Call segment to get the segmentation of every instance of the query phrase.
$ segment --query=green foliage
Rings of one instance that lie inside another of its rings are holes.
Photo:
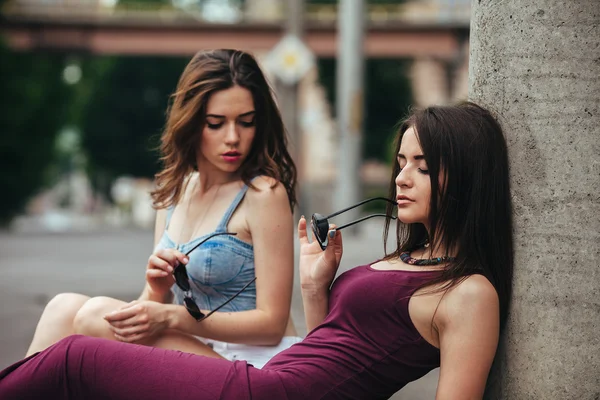
[[[113,179],[124,174],[140,177],[152,177],[159,167],[157,150],[161,131],[164,125],[169,95],[174,91],[178,79],[188,60],[180,58],[140,57],[105,57],[87,60],[84,64],[84,74],[89,73],[90,79],[83,84],[86,88],[81,95],[85,101],[85,105],[81,112],[80,128],[83,136],[83,146],[87,154],[90,176],[95,187],[106,194]]]
[[[388,59],[371,59],[366,62],[365,100],[364,151],[364,157],[368,159],[372,158],[388,162],[393,161],[396,157],[390,149],[395,136],[397,124],[408,114],[408,110],[412,102],[412,92],[408,75],[409,61]]]
[[[394,137],[396,124],[408,113],[408,109],[412,101],[412,94],[407,74],[408,62],[404,60],[388,59],[368,59],[365,65],[365,110],[363,130],[363,158],[391,162],[393,156],[389,150]],[[336,59],[319,59],[318,64],[320,80],[325,88],[334,113],[336,100],[335,90],[336,86]]]
[[[169,10],[174,8],[173,4],[171,0],[119,0],[115,6],[117,9],[124,10],[151,11]]]
[[[6,225],[12,217],[21,211],[29,198],[45,185],[45,170],[53,161],[54,141],[57,133],[64,123],[67,115],[67,108],[70,97],[70,90],[60,77],[64,67],[63,57],[55,54],[31,54],[17,53],[8,49],[4,44],[0,43],[0,91],[4,99],[0,113],[0,184],[3,194],[0,203],[0,225]]]

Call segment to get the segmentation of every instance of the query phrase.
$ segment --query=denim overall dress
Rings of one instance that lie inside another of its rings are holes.
[[[186,266],[189,278],[191,294],[201,310],[211,310],[222,304],[255,277],[253,246],[232,235],[221,235],[210,239],[198,247],[189,254],[189,261]],[[301,340],[299,337],[284,337],[279,346],[259,346],[240,344],[235,344],[200,338],[221,355],[231,360],[244,359],[259,369],[275,354]],[[174,208],[173,206],[168,209],[165,230],[155,249],[166,248],[175,248],[184,254],[205,238],[215,232],[227,232],[227,226],[231,217],[245,196],[249,186],[244,185],[228,208],[214,232],[196,238],[186,243],[180,244],[175,243],[167,232]],[[254,282],[232,301],[219,310],[219,312],[234,312],[256,309],[256,283]],[[183,305],[184,292],[177,285],[173,285],[174,300],[175,304]]]

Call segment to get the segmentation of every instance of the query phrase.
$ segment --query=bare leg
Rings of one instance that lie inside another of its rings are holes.
[[[108,297],[93,297],[84,304],[77,313],[74,319],[74,333],[89,336],[103,338],[111,340],[116,340],[112,332],[109,328],[109,323],[102,316],[123,306],[128,303],[120,300]]]
[[[89,297],[80,294],[72,293],[61,293],[54,297],[46,306],[39,321],[31,343],[26,355],[26,357],[32,354],[43,350],[62,339],[75,333],[73,326],[73,321],[76,314]]]
[[[291,316],[290,316],[288,320],[288,321],[285,332],[284,331],[284,336],[297,336],[297,332]]]
[[[166,349],[178,350],[184,352],[216,358],[225,358],[194,336],[177,330],[168,330],[163,333],[141,344]]]
[[[104,315],[121,307],[127,303],[120,300],[107,297],[96,297],[87,301],[81,308],[75,317],[74,326],[75,333],[112,340],[116,340],[112,332],[109,327],[109,323],[103,319]],[[166,330],[157,335],[137,343],[148,346],[174,350],[217,358],[224,358],[194,336],[177,330]]]

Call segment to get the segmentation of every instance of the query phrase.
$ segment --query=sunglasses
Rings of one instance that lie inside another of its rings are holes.
[[[372,201],[379,200],[384,200],[392,204],[398,204],[394,201],[384,197],[375,197],[360,202],[354,205],[336,212],[327,216],[316,213],[313,214],[311,218],[311,227],[314,235],[322,250],[325,250],[328,244],[329,219],[350,210]],[[385,214],[372,214],[356,220],[342,226],[335,228],[336,231],[353,225],[368,219],[375,217],[387,217],[395,220],[396,217]]]
[[[234,294],[223,303],[216,308],[206,314],[202,312],[191,294],[191,288],[185,264],[180,264],[174,269],[173,274],[177,285],[184,293],[184,304],[186,309],[193,318],[199,322],[207,318],[230,302],[244,291],[252,283],[256,281],[256,277],[244,285],[238,292]],[[194,250],[202,244],[214,237],[224,235],[237,235],[237,233],[229,232],[220,232],[218,233],[214,233],[209,236],[200,242],[185,254],[187,256]]]

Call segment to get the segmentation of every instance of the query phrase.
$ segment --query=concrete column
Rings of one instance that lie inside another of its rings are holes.
[[[511,163],[511,175],[514,206],[516,263],[513,300],[509,320],[489,382],[486,399],[598,399],[600,395],[600,197],[600,3],[596,0],[509,0],[500,2],[491,0],[473,0],[472,7],[469,96],[473,100],[493,109],[499,114],[508,138]]]
[[[336,115],[338,130],[337,182],[335,190],[334,203],[336,209],[341,209],[356,203],[362,199],[362,183],[356,179],[359,174],[362,155],[362,144],[364,121],[364,70],[365,4],[365,0],[340,0],[338,8],[338,45],[336,71]],[[359,209],[355,208],[344,213],[350,220],[355,219],[359,216]],[[347,229],[347,232],[356,233],[360,227],[357,225]]]

